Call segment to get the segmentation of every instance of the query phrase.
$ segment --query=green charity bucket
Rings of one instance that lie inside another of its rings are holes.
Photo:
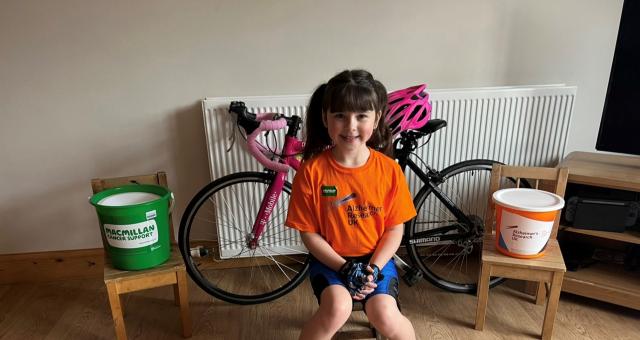
[[[169,210],[173,200],[173,194],[167,189],[161,186],[153,185],[134,184],[117,187],[100,192],[92,196],[89,201],[96,209],[100,223],[102,237],[108,254],[114,267],[123,270],[139,270],[151,268],[161,264],[168,260],[170,256]]]

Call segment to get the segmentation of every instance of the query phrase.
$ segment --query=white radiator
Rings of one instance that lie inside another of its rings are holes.
[[[540,166],[555,166],[564,155],[577,87],[573,86],[549,85],[543,86],[429,90],[433,107],[432,117],[446,120],[449,126],[436,132],[429,143],[417,151],[420,157],[433,168],[440,169],[460,161],[477,158],[493,159],[511,165]],[[308,95],[291,96],[257,97],[228,97],[206,98],[203,102],[203,111],[211,176],[212,180],[238,171],[258,171],[263,168],[249,155],[239,134],[235,137],[236,143],[227,154],[235,128],[231,115],[227,111],[230,101],[240,100],[245,102],[251,112],[276,112],[304,116]],[[408,178],[411,191],[415,194],[420,187],[417,178],[410,174]],[[285,247],[296,247],[299,241],[296,237]],[[234,237],[221,227],[218,233],[227,237]],[[278,143],[282,146],[284,131],[278,137]],[[269,137],[270,144],[274,145],[272,137]]]

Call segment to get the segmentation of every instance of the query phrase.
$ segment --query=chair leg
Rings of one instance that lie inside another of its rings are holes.
[[[173,297],[179,300],[181,319],[183,337],[187,338],[192,336],[192,324],[188,298],[188,297],[186,270],[179,270],[176,272],[177,278],[177,283],[174,287],[174,292],[177,292],[177,296]]]
[[[545,313],[544,322],[543,321],[542,339],[551,339],[552,334],[560,295],[564,272],[554,272],[550,288],[550,292]]]
[[[488,295],[490,276],[490,266],[483,263],[481,266],[481,270],[479,276],[477,292],[477,298],[478,298],[476,315],[475,326],[475,330],[483,330],[485,320],[486,310],[488,299]]]
[[[112,282],[105,282],[107,288],[108,294],[112,315],[117,340],[127,340],[126,330],[122,313],[122,309],[120,297],[117,291],[116,283]]]
[[[546,283],[543,281],[539,282],[538,281],[536,296],[536,303],[537,305],[541,305],[545,302],[547,295]]]
[[[180,292],[178,283],[176,282],[177,283],[173,285],[174,295],[174,302],[175,306],[180,306]],[[176,277],[177,276],[180,274],[176,273]]]

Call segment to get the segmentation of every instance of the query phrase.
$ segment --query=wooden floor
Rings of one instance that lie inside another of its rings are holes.
[[[77,280],[45,284],[0,285],[0,339],[111,339],[115,337],[105,288],[102,280]],[[529,298],[507,287],[498,287],[490,292],[485,331],[473,330],[476,302],[475,296],[449,293],[438,289],[424,281],[411,288],[400,286],[403,311],[413,323],[419,339],[536,339],[541,329],[544,307],[532,304]],[[303,322],[312,315],[317,306],[307,281],[292,293],[274,302],[255,306],[241,306],[228,304],[212,298],[190,283],[190,297],[193,321],[193,339],[296,339]],[[640,339],[640,312],[613,305],[563,293],[556,318],[554,337],[558,339]],[[171,287],[164,287],[130,294],[124,296],[125,320],[129,339],[180,339],[179,310],[173,304]],[[363,327],[362,317],[349,323],[351,327]]]

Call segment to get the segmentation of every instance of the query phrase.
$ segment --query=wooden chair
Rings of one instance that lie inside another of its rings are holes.
[[[536,302],[541,304],[546,296],[546,287],[545,283],[549,283],[549,295],[541,335],[543,339],[550,339],[551,337],[560,294],[563,277],[566,267],[556,238],[558,229],[560,214],[556,217],[550,238],[543,256],[538,258],[530,259],[523,259],[507,256],[495,250],[495,236],[493,228],[495,208],[492,198],[493,193],[499,189],[501,183],[506,183],[505,178],[514,178],[519,188],[522,179],[527,179],[531,186],[535,188],[552,192],[560,196],[564,196],[568,174],[568,168],[515,167],[500,165],[494,165],[491,177],[488,209],[485,222],[485,230],[477,295],[478,299],[475,325],[475,329],[482,330],[484,326],[489,289],[489,281],[491,276],[497,276],[538,282],[536,298]]]
[[[123,315],[123,309],[120,297],[121,294],[169,285],[173,285],[175,304],[180,306],[180,313],[183,338],[191,337],[192,327],[188,298],[186,269],[179,251],[175,245],[175,238],[171,218],[169,218],[172,248],[169,260],[165,263],[151,269],[136,271],[126,271],[113,268],[110,263],[108,256],[105,251],[104,281],[107,288],[117,339],[127,339]],[[107,189],[131,183],[148,184],[154,184],[168,187],[166,172],[159,172],[155,174],[105,179],[93,179],[91,183],[94,194]]]

